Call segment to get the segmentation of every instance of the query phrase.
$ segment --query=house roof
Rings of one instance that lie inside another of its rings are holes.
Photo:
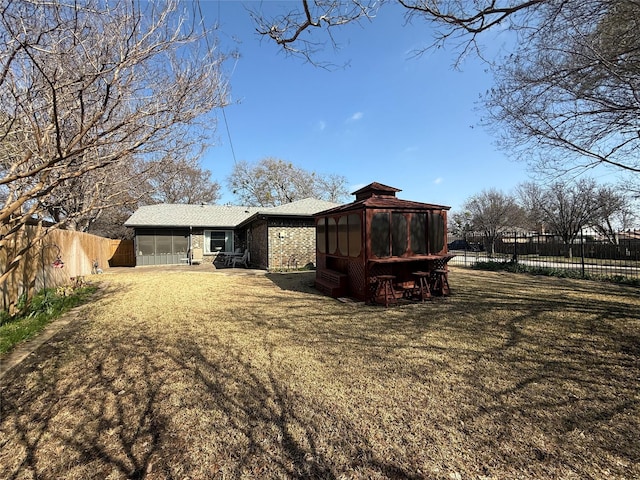
[[[306,216],[310,216],[320,211],[335,207],[341,205],[337,203],[312,198],[308,198],[267,209],[259,210],[259,214],[274,215],[283,215]]]
[[[245,223],[257,215],[276,216],[311,216],[319,211],[334,207],[340,204],[311,198],[305,199],[276,207],[254,207],[219,205],[158,204],[140,207],[124,224],[129,227],[198,227],[233,228]]]
[[[159,204],[140,207],[126,222],[124,226],[136,227],[232,227],[248,218],[259,210],[255,207],[249,207],[218,205]]]

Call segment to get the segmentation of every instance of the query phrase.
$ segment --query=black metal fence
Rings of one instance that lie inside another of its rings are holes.
[[[510,232],[502,233],[493,239],[478,234],[461,237],[450,236],[448,242],[450,253],[457,255],[448,264],[460,266],[473,266],[482,262],[509,262],[532,269],[563,271],[575,276],[588,277],[614,277],[632,279],[640,279],[640,230],[618,231],[612,240],[604,240],[592,235],[581,234],[572,244],[567,245],[557,236],[542,234],[525,234],[521,232]]]

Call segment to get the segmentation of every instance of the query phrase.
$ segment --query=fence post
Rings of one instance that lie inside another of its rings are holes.
[[[518,261],[518,256],[517,239],[518,241],[517,235],[517,231],[515,231],[514,234],[514,250],[512,262],[517,263]]]
[[[585,278],[585,262],[584,241],[583,230],[581,227],[580,231],[581,253],[581,274],[582,278]]]

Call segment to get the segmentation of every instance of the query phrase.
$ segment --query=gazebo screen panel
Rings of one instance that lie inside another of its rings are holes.
[[[407,220],[404,214],[395,212],[392,212],[392,222],[391,224],[392,228],[391,232],[392,250],[392,256],[400,256],[404,255],[407,249],[408,234],[407,227]]]
[[[427,222],[425,213],[414,213],[411,218],[410,236],[411,240],[411,249],[414,254],[427,254],[427,238],[426,233],[427,229],[426,226]]]
[[[344,256],[348,256],[349,252],[349,242],[348,219],[348,215],[341,215],[338,220],[338,247],[340,255]]]
[[[362,249],[362,225],[361,218],[359,214],[349,214],[348,217],[348,231],[349,253],[349,257],[359,257],[361,253]]]
[[[377,257],[382,258],[390,256],[390,243],[389,239],[390,233],[390,227],[389,214],[386,212],[380,212],[373,215],[371,223],[371,230],[370,234],[372,254]]]
[[[317,220],[316,231],[316,236],[317,248],[319,253],[326,253],[326,218],[321,218]]]
[[[445,228],[443,216],[438,212],[430,212],[429,215],[429,229],[428,227],[430,253],[437,254],[443,250],[444,246],[444,234]]]
[[[335,218],[329,217],[327,220],[327,249],[328,247],[327,254],[336,254],[337,252],[338,239],[337,236],[337,224]]]

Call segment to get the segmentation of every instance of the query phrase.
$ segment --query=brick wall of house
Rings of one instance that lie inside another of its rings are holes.
[[[202,229],[193,229],[191,233],[191,244],[192,248],[202,248],[204,251],[204,230]]]
[[[205,251],[205,244],[204,228],[193,228],[191,236],[192,248],[201,248]],[[235,231],[234,234],[234,244],[236,249],[240,248],[242,249],[246,248],[246,242],[245,238],[244,231],[239,232]],[[216,255],[204,253],[203,256],[203,263],[212,263],[218,258]]]
[[[200,248],[204,251],[204,228],[194,228],[191,233],[191,245],[192,249]],[[213,263],[213,255],[203,254],[203,263]]]
[[[268,236],[269,254],[269,270],[275,270],[300,268],[312,263],[315,267],[316,259],[316,237],[315,224],[313,219],[294,220],[295,219],[284,220],[271,218],[269,222]]]
[[[251,266],[255,268],[274,270],[301,268],[309,264],[316,265],[316,241],[315,222],[311,219],[285,219],[271,218],[267,220],[258,220],[251,223],[246,230],[246,243],[245,241],[244,232],[235,239],[236,247],[243,247],[248,244],[250,248]],[[204,229],[193,229],[191,239],[193,248],[204,248]],[[213,255],[204,255],[204,263],[212,263]]]

